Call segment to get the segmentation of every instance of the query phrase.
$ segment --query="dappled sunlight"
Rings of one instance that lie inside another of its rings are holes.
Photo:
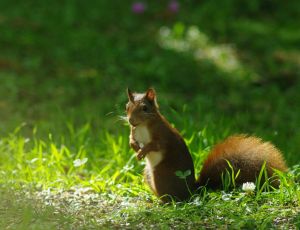
[[[193,56],[198,62],[205,61],[209,61],[215,65],[219,69],[227,73],[233,73],[232,77],[242,78],[250,74],[252,79],[256,77],[257,74],[253,71],[249,71],[239,60],[235,47],[231,44],[214,44],[205,33],[200,30],[197,26],[190,26],[186,28],[183,24],[177,23],[171,28],[164,26],[160,28],[159,32],[158,41],[161,47],[168,49],[173,50],[180,53],[187,53]]]

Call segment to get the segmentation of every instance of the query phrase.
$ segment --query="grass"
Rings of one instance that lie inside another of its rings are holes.
[[[34,4],[30,2],[15,4],[8,1],[0,1],[0,164],[0,228],[16,229],[91,228],[226,228],[300,228],[299,207],[299,157],[296,153],[300,151],[298,129],[300,125],[299,36],[298,23],[300,7],[298,1],[290,1],[288,5],[277,1],[270,4],[256,0],[242,4],[233,0],[226,0],[221,3],[188,1],[182,2],[179,14],[173,15],[165,13],[165,3],[149,3],[147,13],[135,16],[130,10],[132,2],[112,3],[108,1],[77,2],[45,1]],[[237,188],[233,191],[204,191],[189,202],[165,206],[159,203],[144,184],[142,176],[143,162],[138,163],[128,145],[129,128],[118,120],[120,115],[124,115],[126,96],[125,90],[128,86],[137,91],[142,91],[151,85],[156,88],[161,111],[178,129],[184,137],[193,157],[197,176],[204,160],[212,146],[229,135],[237,133],[249,133],[273,142],[283,153],[290,168],[289,174],[281,176],[283,185],[279,190],[268,192],[259,189],[254,195],[247,195]]]
[[[260,198],[258,202],[253,202],[253,198],[238,194],[221,194],[211,193],[204,198],[196,199],[191,203],[163,206],[157,203],[146,203],[140,199],[115,197],[114,199],[95,194],[99,196],[93,196],[90,194],[80,194],[81,198],[77,195],[70,193],[68,197],[59,193],[43,199],[55,206],[53,207],[41,208],[40,201],[33,203],[31,199],[29,204],[19,200],[15,197],[9,211],[14,213],[16,220],[4,219],[4,222],[10,222],[12,227],[18,227],[22,224],[25,228],[34,226],[45,227],[50,229],[54,227],[85,229],[98,227],[109,228],[144,228],[148,229],[159,228],[176,228],[180,229],[191,228],[203,228],[207,227],[214,228],[223,228],[230,227],[235,229],[246,228],[272,228],[283,227],[281,228],[295,227],[294,223],[299,209],[295,204],[289,203],[282,204],[274,195],[266,194]],[[14,201],[20,201],[16,205]],[[39,213],[35,212],[38,208]]]
[[[1,167],[1,204],[2,228],[75,228],[81,229],[101,227],[108,228],[184,228],[188,227],[193,228],[203,227],[217,228],[221,227],[244,228],[295,227],[299,210],[300,192],[299,187],[294,181],[299,175],[299,168],[295,168],[286,176],[282,176],[283,184],[279,190],[264,193],[259,187],[255,194],[243,193],[240,187],[228,192],[220,191],[215,192],[203,190],[188,203],[176,203],[169,205],[161,205],[144,184],[141,173],[142,165],[138,164],[132,151],[128,149],[128,136],[125,130],[117,136],[100,132],[94,140],[87,140],[92,136],[88,124],[80,129],[73,132],[68,138],[74,141],[67,145],[63,140],[59,145],[53,141],[54,137],[50,134],[48,140],[42,140],[34,136],[30,140],[20,135],[21,130],[17,129],[6,138],[1,139],[0,149],[2,153],[1,162],[5,162]],[[209,149],[209,145],[206,150],[200,149],[193,152],[194,162],[202,162]],[[186,140],[190,147],[197,146],[198,138],[193,138],[194,134]],[[201,139],[207,139],[203,129]]]

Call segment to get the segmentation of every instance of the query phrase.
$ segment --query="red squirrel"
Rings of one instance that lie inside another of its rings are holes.
[[[155,195],[161,198],[162,202],[167,202],[172,199],[179,200],[185,200],[189,198],[195,190],[201,186],[205,186],[209,188],[222,188],[221,174],[229,169],[228,161],[237,173],[239,169],[240,171],[235,183],[240,184],[247,182],[255,182],[256,178],[259,174],[262,166],[265,161],[268,177],[273,175],[273,168],[283,172],[287,170],[284,160],[279,150],[270,143],[264,142],[260,139],[255,137],[249,137],[245,135],[232,136],[214,147],[205,161],[200,173],[200,177],[196,180],[194,174],[194,167],[192,158],[188,149],[183,139],[177,130],[160,114],[156,98],[156,93],[153,88],[149,88],[145,93],[134,93],[127,89],[128,98],[129,100],[126,106],[127,118],[131,128],[130,137],[130,145],[137,154],[138,160],[146,159],[146,164],[144,172],[145,180]],[[179,171],[184,172],[188,172],[183,179],[178,176]],[[278,186],[278,180],[273,180],[271,185]]]

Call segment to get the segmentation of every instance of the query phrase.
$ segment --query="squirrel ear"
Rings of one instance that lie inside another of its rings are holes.
[[[146,96],[145,96],[147,99],[148,100],[151,102],[158,108],[158,106],[156,98],[156,93],[154,89],[153,88],[149,88],[146,93]]]
[[[129,101],[134,102],[134,99],[132,91],[128,88],[127,89],[127,93]]]
[[[149,88],[146,93],[146,98],[150,101],[152,102],[153,101],[156,99],[156,93],[154,89],[153,88]]]

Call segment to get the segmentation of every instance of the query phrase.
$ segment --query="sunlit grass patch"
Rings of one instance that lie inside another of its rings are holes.
[[[197,228],[201,227],[218,228],[230,227],[231,228],[294,228],[297,221],[299,211],[299,205],[291,202],[281,202],[276,193],[263,193],[258,200],[243,193],[235,192],[210,192],[203,196],[196,196],[189,202],[164,205],[157,200],[147,200],[148,195],[141,193],[138,197],[126,196],[122,196],[117,194],[97,193],[90,189],[86,188],[75,187],[67,190],[61,189],[51,189],[40,191],[15,191],[7,190],[6,194],[2,192],[1,206],[6,208],[1,213],[1,227],[15,227],[24,226],[28,227],[41,226],[61,228],[69,228],[74,227],[78,229],[82,229],[98,227],[117,228],[141,228],[145,229],[162,228]]]
[[[0,165],[1,172],[3,176],[2,182],[13,180],[17,182],[38,183],[44,186],[65,186],[69,187],[79,183],[85,183],[89,181],[96,185],[101,189],[102,185],[101,181],[98,181],[99,177],[109,179],[113,182],[127,178],[134,178],[134,174],[130,173],[133,164],[132,159],[128,155],[128,148],[122,148],[127,138],[120,136],[117,140],[107,133],[100,137],[96,145],[87,145],[86,140],[83,133],[76,137],[70,136],[69,138],[74,144],[67,145],[64,141],[55,142],[50,134],[48,140],[42,140],[33,135],[32,139],[21,136],[17,131],[1,139],[0,147],[3,153],[1,157],[2,161]]]
[[[237,226],[246,228],[267,227],[293,227],[299,211],[300,188],[297,182],[299,174],[299,168],[295,167],[286,175],[279,175],[282,183],[279,189],[267,191],[263,190],[250,195],[243,191],[241,186],[236,186],[235,190],[221,191],[208,191],[204,188],[188,202],[163,205],[159,201],[144,184],[142,173],[143,164],[138,164],[132,151],[128,147],[128,133],[124,132],[118,136],[113,135],[107,132],[101,133],[96,139],[87,141],[89,131],[80,132],[80,128],[71,133],[69,137],[65,136],[64,141],[56,139],[54,135],[50,135],[48,139],[42,140],[35,135],[29,138],[21,135],[19,129],[5,137],[1,138],[0,147],[2,160],[0,165],[1,181],[1,210],[2,227],[10,226],[18,228],[18,226],[45,226],[51,228],[70,226],[78,229],[91,227],[124,228],[181,228],[185,227],[196,228],[200,226],[215,228]],[[200,166],[214,141],[204,129],[199,133],[194,133],[186,139],[188,145],[193,151],[193,157]]]

